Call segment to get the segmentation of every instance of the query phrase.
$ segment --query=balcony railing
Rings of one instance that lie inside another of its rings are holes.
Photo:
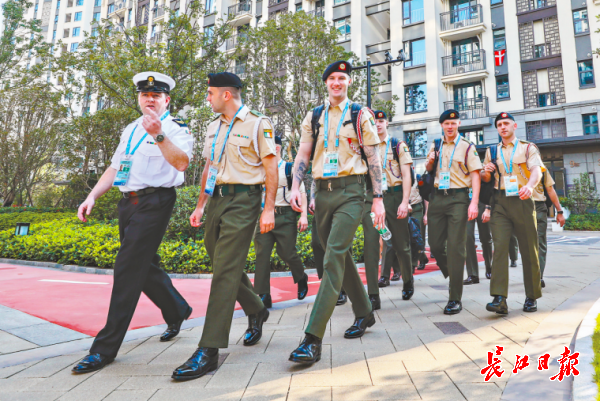
[[[156,19],[162,17],[165,13],[165,9],[162,7],[158,7],[158,6],[154,8],[153,9],[153,19]]]
[[[412,10],[407,14],[409,15],[405,15],[403,21],[403,25],[408,25],[424,21],[424,10],[423,8],[419,8],[417,9]]]
[[[482,6],[478,4],[461,9],[447,12],[440,14],[441,31],[446,31],[471,26],[482,23],[483,23]]]
[[[150,39],[151,44],[156,44],[161,42],[161,33],[155,33]]]
[[[239,79],[245,79],[247,75],[246,72],[246,64],[239,64],[232,67],[231,66],[228,70],[228,71],[237,75],[241,78]]]
[[[317,9],[310,11],[307,12],[307,15],[319,18],[324,18],[325,14],[324,8],[317,8]]]
[[[555,5],[555,2],[552,2],[550,5],[548,0],[529,0],[523,3],[524,7],[519,7],[519,12],[533,11],[539,9],[546,8]]]
[[[236,18],[243,15],[247,14],[251,14],[252,6],[252,2],[250,1],[244,1],[228,7],[228,16],[231,18]]]
[[[465,120],[482,118],[489,117],[489,103],[487,97],[479,97],[477,98],[473,98],[456,101],[452,101],[444,102],[444,106],[445,110],[454,109],[459,111],[461,120]]]
[[[288,0],[269,0],[269,7],[275,6],[279,4],[288,2]]]
[[[477,50],[471,52],[463,53],[442,57],[443,67],[443,75],[445,76],[480,71],[486,69],[486,55],[485,50]]]
[[[230,50],[234,49],[237,45],[238,43],[238,39],[237,35],[231,37],[226,40],[226,50]]]
[[[107,12],[108,14],[109,15],[125,8],[125,2],[119,2],[109,5]]]

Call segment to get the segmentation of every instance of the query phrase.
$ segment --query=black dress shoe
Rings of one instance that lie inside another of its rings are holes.
[[[491,274],[492,276],[491,267],[486,267],[486,272],[485,274],[486,278],[491,280]]]
[[[319,361],[321,357],[322,339],[319,338],[311,334],[306,333],[305,337],[297,349],[290,354],[289,361],[300,363],[309,363],[311,364]]]
[[[345,292],[343,291],[341,291],[339,295],[338,299],[336,303],[336,306],[344,305],[347,301],[347,296]]]
[[[302,278],[297,284],[298,288],[298,295],[297,299],[299,300],[303,300],[307,295],[308,291],[308,277],[305,273],[303,280]]]
[[[426,257],[426,260],[422,260],[419,264],[417,268],[417,270],[424,270],[426,266],[426,265],[429,261]]]
[[[496,312],[497,314],[501,314],[505,315],[508,314],[508,309],[507,304],[506,297],[496,295],[498,296],[494,296],[494,298],[492,302],[487,304],[485,309],[491,312]]]
[[[447,315],[452,315],[460,313],[462,310],[462,305],[461,301],[448,301],[443,313]]]
[[[272,299],[270,294],[260,294],[259,296],[265,307],[266,308],[272,308]]]
[[[97,353],[95,354],[90,354],[84,357],[76,366],[72,368],[72,373],[87,373],[96,371],[101,369],[105,366],[109,364],[114,361],[114,358],[108,357]]]
[[[390,281],[400,281],[400,275],[398,273],[394,273],[391,278]]]
[[[537,303],[535,299],[528,298],[527,297],[523,306],[523,311],[526,312],[536,312],[537,310]]]
[[[545,284],[544,279],[541,279],[541,288],[545,288]]]
[[[372,294],[374,295],[369,295],[369,298],[372,305],[372,311],[381,309],[381,303],[379,294]]]
[[[403,284],[402,297],[403,300],[409,300],[414,294],[414,280],[410,280],[412,281],[406,282]]]
[[[218,348],[209,348],[199,347],[189,359],[182,365],[173,371],[172,378],[178,381],[192,380],[203,376],[208,373],[217,369],[218,365],[218,359],[219,355]]]
[[[163,342],[168,341],[172,339],[178,335],[180,331],[182,323],[189,318],[192,312],[192,308],[188,306],[188,310],[185,315],[184,318],[179,321],[168,326],[166,330],[160,337],[160,341]]]
[[[468,276],[463,282],[464,285],[479,284],[479,277],[473,276]]]
[[[511,261],[510,266],[510,267],[514,268],[517,267],[517,262],[515,261]]]
[[[243,343],[246,346],[250,346],[255,345],[259,341],[262,336],[262,331],[263,323],[267,321],[269,316],[269,312],[267,308],[265,308],[256,314],[248,315],[248,328],[245,333]]]
[[[382,276],[378,281],[378,287],[382,288],[386,287],[390,285],[390,281],[389,278],[385,277]]]
[[[358,338],[363,336],[367,328],[373,326],[376,322],[373,312],[370,312],[366,317],[360,318],[356,318],[355,321],[351,327],[345,331],[344,337],[349,339]]]
[[[430,252],[430,256],[429,259],[435,260],[435,258],[434,254]]]

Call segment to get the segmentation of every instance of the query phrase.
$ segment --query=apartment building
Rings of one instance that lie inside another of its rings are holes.
[[[562,194],[580,173],[589,173],[593,182],[600,182],[600,132],[598,126],[598,108],[600,104],[600,90],[594,81],[600,62],[593,52],[600,42],[597,32],[600,27],[595,17],[600,14],[600,0],[260,0],[201,0],[207,10],[202,22],[205,32],[210,33],[219,19],[229,19],[239,33],[224,43],[223,51],[234,51],[245,26],[255,26],[268,19],[276,18],[278,13],[303,11],[330,21],[340,33],[339,44],[365,61],[369,58],[374,63],[384,61],[387,55],[396,58],[401,48],[409,58],[405,62],[376,68],[384,82],[378,89],[378,97],[389,100],[398,95],[396,113],[389,127],[393,135],[406,140],[416,161],[417,171],[422,171],[428,146],[442,134],[437,118],[445,109],[454,108],[460,111],[462,119],[461,133],[481,149],[498,142],[498,135],[493,125],[494,116],[501,111],[510,111],[518,121],[518,138],[535,142],[540,148],[544,161],[555,178],[557,191]],[[60,39],[65,43],[60,51],[76,51],[84,30],[93,33],[94,24],[106,17],[126,28],[134,25],[148,25],[148,41],[162,40],[157,21],[166,17],[165,8],[175,11],[185,8],[186,0],[34,0],[29,17],[41,19],[46,40],[55,42]],[[246,67],[239,62],[230,69],[243,77]],[[84,110],[93,112],[99,105],[91,101]]]

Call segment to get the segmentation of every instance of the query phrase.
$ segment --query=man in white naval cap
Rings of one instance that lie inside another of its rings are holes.
[[[133,81],[137,87],[139,104],[143,115],[125,128],[111,163],[87,198],[78,209],[78,219],[86,222],[98,198],[116,185],[124,195],[118,204],[119,220],[119,230],[121,245],[114,264],[114,281],[106,326],[97,334],[89,353],[72,370],[76,373],[85,373],[99,370],[114,360],[125,336],[142,292],[160,309],[168,327],[161,337],[161,341],[170,340],[178,334],[182,323],[191,315],[192,308],[174,287],[169,276],[159,266],[160,259],[157,252],[166,230],[176,198],[175,188],[184,182],[184,171],[188,166],[192,156],[193,138],[186,124],[169,113],[170,92],[175,86],[174,79],[157,72],[143,72],[134,76]]]

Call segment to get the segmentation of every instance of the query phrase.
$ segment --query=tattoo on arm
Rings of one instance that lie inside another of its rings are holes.
[[[311,190],[310,188],[311,195],[311,199],[312,201],[315,197],[316,193],[316,180],[313,178],[311,185]]]
[[[305,176],[308,169],[308,164],[307,160],[299,159],[297,155],[297,158],[293,180],[297,182],[298,186],[301,184]]]
[[[363,147],[369,166],[369,173],[371,178],[373,189],[373,195],[382,195],[382,170],[381,161],[376,146],[370,146],[366,145]]]

